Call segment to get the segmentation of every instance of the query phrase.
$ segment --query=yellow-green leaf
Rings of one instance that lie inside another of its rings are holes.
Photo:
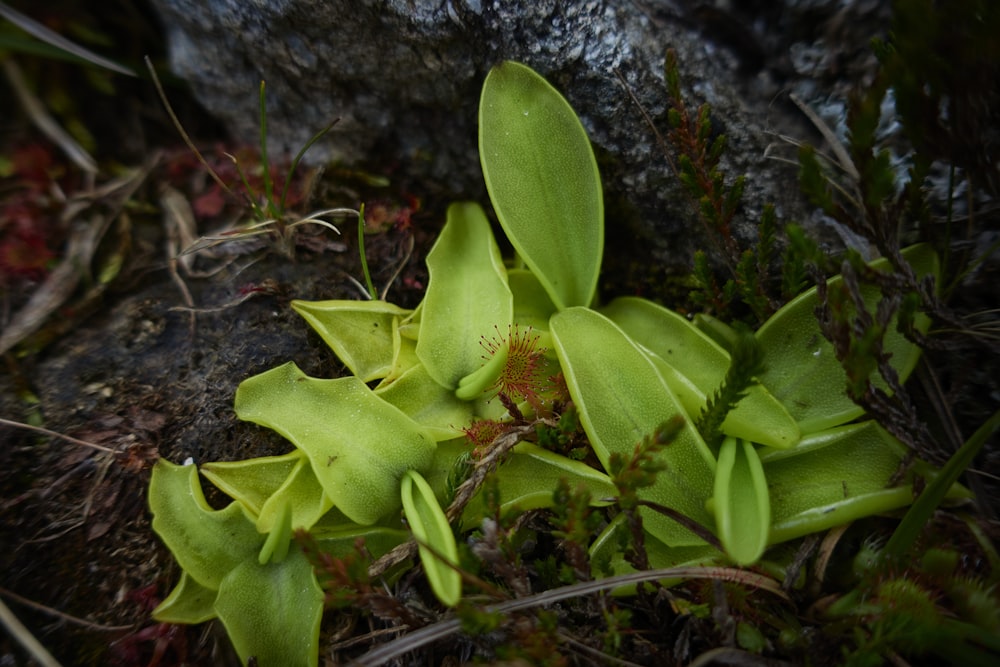
[[[520,511],[552,507],[553,493],[561,479],[567,480],[571,489],[582,487],[589,491],[594,505],[606,505],[613,501],[618,492],[607,475],[587,465],[523,441],[513,449],[496,476],[501,503],[500,509],[504,512],[516,508]],[[470,502],[463,514],[463,520],[468,526],[478,525],[482,518],[482,494],[477,494]]]
[[[304,455],[301,451],[296,450],[285,455],[264,457],[236,461],[208,462],[200,465],[201,473],[218,488],[234,499],[241,502],[249,512],[258,517],[264,504],[283,484]]]
[[[455,606],[461,598],[461,575],[456,568],[459,562],[457,547],[451,527],[430,486],[417,471],[408,471],[403,477],[401,485],[401,497],[404,513],[417,542],[422,564],[431,587],[438,599],[447,606]]]
[[[663,449],[661,455],[669,467],[658,474],[655,485],[639,494],[642,498],[670,507],[705,525],[713,522],[705,507],[705,502],[711,494],[715,464],[714,457],[691,423],[685,411],[644,352],[613,322],[595,311],[578,307],[562,310],[551,318],[550,329],[558,357],[571,395],[580,415],[581,422],[601,463],[608,470],[610,456],[615,453],[630,458],[636,446],[666,422],[677,416],[684,418],[684,425],[673,441]],[[703,542],[680,525],[659,514],[643,511],[644,526],[670,546],[695,545]]]
[[[350,519],[360,524],[371,524],[399,507],[398,498],[399,480],[408,469],[427,469],[433,459],[435,444],[432,436],[396,407],[377,396],[357,377],[322,379],[307,377],[294,363],[287,363],[244,381],[237,390],[235,404],[237,416],[273,429],[296,445],[308,456],[315,476],[334,505]]]
[[[713,504],[719,538],[729,557],[738,565],[749,565],[757,561],[763,553],[768,541],[770,526],[770,503],[766,478],[758,455],[751,442],[727,436],[720,448],[715,478]]]
[[[525,65],[505,61],[492,69],[485,80],[480,100],[479,121],[480,158],[488,191],[498,218],[512,244],[525,263],[536,275],[557,307],[590,306],[594,298],[603,251],[604,229],[603,199],[598,168],[585,130],[570,105],[546,80]]]
[[[159,622],[179,624],[199,624],[216,617],[214,606],[218,591],[201,586],[183,570],[178,583],[170,593],[151,613],[152,617]]]
[[[264,540],[256,531],[253,521],[240,503],[235,501],[222,510],[214,510],[207,504],[200,485],[196,465],[179,466],[160,458],[153,468],[149,490],[149,504],[153,515],[152,527],[172,552],[179,565],[199,584],[210,589],[218,589],[223,578],[234,568],[246,560],[254,560]]]
[[[430,376],[425,366],[418,363],[389,385],[376,387],[375,394],[384,400],[398,408],[427,430],[437,442],[461,435],[461,429],[468,425],[473,415],[473,404],[457,398],[454,391],[449,390],[438,383]]]
[[[254,657],[259,667],[314,667],[318,661],[318,642],[324,595],[316,581],[312,567],[301,550],[295,549],[283,560],[262,565],[255,559],[247,560],[231,571],[221,583],[215,609],[244,665]]]
[[[863,414],[863,409],[849,398],[846,391],[847,377],[831,345],[820,332],[815,313],[819,301],[817,291],[814,287],[790,301],[763,324],[756,334],[765,354],[765,371],[759,379],[786,407],[804,434],[817,432],[852,420]],[[884,349],[893,355],[890,362],[903,383],[919,360],[920,349],[897,331],[894,317],[885,335]],[[904,251],[904,257],[910,262],[918,276],[939,275],[938,258],[928,245],[917,245]],[[867,308],[872,309],[880,297],[879,289],[864,285],[862,292]],[[918,314],[916,324],[919,330],[926,331],[930,321],[924,314]],[[871,268],[882,271],[889,270],[887,260],[872,262]],[[880,377],[875,379],[876,386],[888,389]],[[837,275],[827,283],[836,284],[843,280]]]
[[[394,350],[393,346],[394,318],[406,317],[410,312],[393,304],[382,301],[364,301],[336,300],[312,302],[296,300],[291,305],[313,328],[331,348],[350,371],[366,383],[387,376],[392,366]]]
[[[432,378],[449,389],[458,388],[459,380],[482,368],[484,352],[481,341],[506,332],[512,318],[512,296],[507,285],[505,269],[488,221],[480,207],[474,203],[456,203],[449,206],[446,224],[426,260],[430,277],[427,291],[424,297],[416,353]]]
[[[675,369],[677,373],[664,372],[664,378],[691,415],[697,416],[705,405],[707,396],[716,391],[724,379],[730,364],[730,354],[680,314],[641,298],[623,297],[615,300],[601,310],[633,339]],[[774,447],[793,447],[800,438],[799,427],[782,404],[761,385],[753,385],[747,390],[747,394],[726,417],[721,429],[724,433]]]
[[[889,511],[908,505],[913,501],[912,487],[908,483],[889,487],[889,482],[898,471],[904,451],[902,445],[873,421],[838,427],[808,436],[794,449],[767,451],[760,455],[769,486],[772,505],[772,525],[770,543],[776,543],[850,522],[861,517]]]

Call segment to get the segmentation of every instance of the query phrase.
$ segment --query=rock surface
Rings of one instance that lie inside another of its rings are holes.
[[[785,219],[805,219],[808,213],[797,193],[794,168],[764,156],[767,146],[778,140],[774,132],[812,139],[808,125],[780,93],[780,85],[792,85],[813,99],[832,90],[831,74],[843,76],[878,24],[886,3],[786,2],[771,6],[758,2],[598,1],[517,0],[509,2],[414,0],[276,0],[251,4],[237,0],[154,0],[166,28],[173,71],[191,83],[199,99],[244,141],[258,140],[257,86],[267,81],[268,133],[273,149],[295,153],[312,135],[336,117],[342,118],[326,142],[313,149],[311,159],[393,167],[443,188],[449,197],[484,198],[476,148],[476,112],[481,82],[492,65],[507,58],[535,67],[565,94],[582,119],[597,150],[605,184],[611,233],[630,237],[625,247],[651,247],[659,261],[686,265],[692,249],[706,245],[700,235],[691,233],[698,221],[629,89],[662,133],[666,130],[666,100],[662,71],[666,48],[677,50],[689,106],[709,102],[716,128],[727,135],[730,149],[722,164],[727,175],[748,174],[743,220],[751,226],[765,202],[774,202]]]

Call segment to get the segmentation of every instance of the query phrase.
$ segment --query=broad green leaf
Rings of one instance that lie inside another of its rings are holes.
[[[214,603],[217,597],[217,591],[200,585],[187,573],[182,571],[179,582],[166,598],[151,612],[152,617],[159,622],[179,624],[199,624],[216,617]]]
[[[418,363],[389,385],[376,387],[375,394],[398,408],[427,430],[436,441],[451,439],[461,434],[461,429],[470,423],[473,413],[473,405],[456,397],[455,392],[444,387],[432,378],[424,365]]]
[[[506,272],[489,224],[481,208],[476,203],[456,203],[449,206],[446,224],[426,260],[430,277],[427,291],[423,301],[420,328],[416,351],[431,377],[450,390],[458,387],[460,380],[481,368],[485,359],[481,340],[491,338],[511,324],[512,296],[507,285]]]
[[[215,609],[244,665],[253,656],[260,667],[283,666],[316,666],[318,659],[318,642],[324,595],[316,581],[312,567],[301,550],[295,549],[282,561],[260,565],[255,558],[244,561],[227,575],[220,586]]]
[[[908,483],[888,488],[889,482],[898,471],[904,451],[901,445],[872,420],[861,423],[839,427],[804,437],[800,445],[791,450],[778,450],[763,452],[761,457],[770,492],[772,512],[771,543],[780,542],[847,523],[859,518],[904,507],[913,501],[912,486]]]
[[[763,324],[755,334],[764,350],[766,368],[759,380],[783,403],[804,433],[812,433],[853,420],[864,413],[846,394],[847,376],[836,356],[833,347],[820,332],[815,313],[818,303],[817,289],[813,288],[790,301]],[[903,383],[919,360],[920,349],[896,330],[894,317],[885,338],[885,350],[892,354],[891,363]],[[928,245],[912,246],[903,253],[918,275],[939,275],[938,257]],[[873,309],[879,298],[879,291],[873,287],[862,287],[862,294],[869,309]],[[930,320],[920,313],[917,318],[917,328],[925,332]],[[871,267],[883,271],[889,270],[887,260],[872,262]],[[827,283],[836,284],[843,280],[837,275]],[[878,377],[876,385],[886,390],[884,382]]]
[[[240,501],[254,516],[259,516],[264,503],[278,490],[295,468],[297,463],[305,457],[299,449],[284,455],[254,458],[240,461],[208,462],[200,465],[201,473],[218,488],[235,500]]]
[[[757,561],[763,553],[768,541],[770,525],[770,505],[767,482],[760,460],[752,444],[742,439],[727,437],[720,448],[715,478],[713,504],[719,538],[729,557],[738,565],[749,565]]]
[[[435,445],[432,437],[399,409],[377,396],[357,377],[322,379],[308,377],[293,363],[288,363],[243,381],[237,390],[235,402],[236,413],[241,419],[272,428],[307,454],[317,479],[334,505],[354,522],[368,525],[397,508],[399,481],[406,470],[426,468],[432,462]]]
[[[712,519],[705,509],[705,502],[711,494],[715,465],[714,457],[692,425],[685,411],[644,352],[613,322],[595,311],[584,308],[570,308],[553,315],[550,330],[569,391],[580,414],[581,422],[601,463],[608,470],[610,456],[615,453],[630,459],[636,446],[671,418],[681,416],[685,420],[682,429],[661,455],[669,467],[658,474],[655,485],[641,493],[641,498],[670,507],[705,525],[711,525]],[[702,543],[699,539],[678,524],[659,514],[643,511],[644,524],[649,531],[671,546],[684,546]]]
[[[313,328],[331,348],[350,371],[364,382],[369,382],[386,376],[392,367],[394,349],[393,345],[394,319],[407,316],[411,312],[384,301],[365,301],[335,300],[314,302],[295,300],[291,305]]]
[[[451,527],[429,484],[418,472],[412,470],[403,475],[401,486],[401,497],[404,513],[418,545],[421,560],[431,588],[442,603],[448,606],[455,606],[461,598],[461,575],[456,568],[459,564],[457,547]]]
[[[501,501],[501,511],[505,512],[516,508],[521,511],[552,507],[553,493],[561,479],[566,479],[572,489],[583,487],[591,493],[593,505],[608,505],[617,495],[617,491],[607,475],[585,464],[568,458],[523,441],[514,448],[498,470],[496,477]],[[482,497],[478,494],[470,502],[463,514],[463,522],[469,526],[478,525],[482,518]]]
[[[586,132],[569,104],[547,81],[528,67],[514,62],[504,62],[492,69],[485,80],[480,100],[479,121],[480,158],[488,191],[498,218],[507,236],[524,262],[537,276],[557,308],[591,305],[594,299],[604,243],[604,217],[602,192],[598,168]]]
[[[160,458],[153,468],[149,490],[149,504],[153,515],[152,527],[171,551],[178,563],[198,584],[210,589],[218,589],[223,578],[234,568],[248,559],[254,561],[264,539],[256,531],[253,521],[238,501],[221,510],[214,510],[207,504],[200,485],[196,465],[178,466]]]
[[[707,396],[715,392],[724,379],[730,364],[730,354],[682,316],[645,299],[622,296],[600,310],[633,339],[675,369],[677,373],[664,372],[664,378],[691,416],[698,416],[705,405]],[[747,394],[727,416],[721,429],[724,433],[774,447],[793,447],[800,437],[799,427],[782,404],[760,384],[748,388]]]

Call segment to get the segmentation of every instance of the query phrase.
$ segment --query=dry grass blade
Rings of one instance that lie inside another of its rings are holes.
[[[10,7],[4,3],[0,2],[0,15],[30,35],[57,48],[92,64],[118,73],[133,77],[137,76],[132,70],[91,51],[54,32],[42,24]]]
[[[195,145],[181,123],[168,99],[150,58],[146,56],[145,61],[158,94],[172,122],[187,146],[205,168],[214,181],[229,195],[235,197],[231,189],[221,178],[210,165]]]
[[[98,172],[97,164],[93,157],[61,127],[45,108],[41,101],[34,95],[25,83],[20,69],[12,59],[6,58],[1,61],[4,73],[21,106],[34,125],[66,154],[68,158],[82,170],[92,175]]]
[[[0,622],[21,646],[43,667],[61,667],[59,663],[17,618],[0,598]]]
[[[0,424],[31,431],[45,435],[58,438],[78,445],[104,452],[113,453],[118,453],[117,450],[101,445],[82,440],[69,436],[44,428],[6,419],[0,417]]]
[[[69,299],[81,281],[82,273],[90,264],[101,240],[123,205],[146,179],[158,159],[156,155],[147,164],[111,182],[95,191],[69,201],[63,215],[66,220],[72,220],[90,205],[109,197],[115,197],[111,212],[94,212],[89,220],[74,220],[64,257],[32,295],[26,303],[5,326],[0,337],[0,354],[6,352],[36,331],[47,321],[49,317]],[[104,287],[99,283],[94,289],[100,290]]]
[[[789,95],[791,100],[813,124],[823,136],[836,156],[839,164],[855,183],[860,180],[860,175],[854,163],[843,144],[838,139],[830,126],[804,102],[793,93]]]
[[[529,609],[549,606],[564,600],[640,583],[669,579],[707,579],[734,582],[769,592],[786,601],[790,599],[775,580],[753,572],[727,567],[678,567],[651,570],[605,578],[549,590],[532,596],[512,600],[484,607],[482,614],[508,614]],[[356,667],[371,667],[384,664],[431,643],[445,638],[461,630],[461,620],[449,619],[422,628],[372,650],[350,664]]]

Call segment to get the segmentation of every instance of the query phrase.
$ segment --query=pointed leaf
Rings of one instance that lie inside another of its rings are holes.
[[[404,513],[417,542],[422,564],[431,587],[438,599],[447,606],[455,606],[461,598],[461,574],[454,568],[458,566],[458,551],[452,529],[430,486],[417,471],[408,471],[403,477],[401,485],[401,496]]]
[[[406,316],[411,312],[384,301],[364,301],[334,300],[314,302],[295,300],[291,305],[327,343],[349,370],[366,383],[384,377],[392,368],[394,319]]]
[[[495,336],[498,329],[505,332],[511,323],[512,296],[507,285],[505,268],[489,224],[481,208],[475,203],[456,203],[449,206],[447,223],[426,260],[430,278],[422,306],[421,321],[416,353],[433,379],[449,389],[455,389],[462,378],[478,370],[483,364],[482,339]]]
[[[599,172],[586,132],[569,104],[546,80],[525,65],[505,61],[491,70],[484,83],[479,109],[479,137],[480,157],[486,183],[497,217],[518,254],[536,275],[557,307],[589,306],[594,299],[604,243],[603,200]]]
[[[752,444],[744,440],[728,437],[724,441],[720,449],[714,487],[714,509],[718,535],[729,557],[738,565],[749,565],[757,561],[763,553],[768,541],[770,525],[770,503],[767,484],[760,460]]]
[[[179,565],[199,584],[209,589],[218,589],[223,578],[234,568],[248,559],[254,560],[264,540],[256,531],[253,521],[238,502],[231,503],[224,510],[214,510],[207,504],[200,485],[196,465],[179,466],[160,458],[153,468],[149,490],[149,503],[153,516],[152,527],[172,552]]]
[[[236,392],[236,411],[239,418],[272,428],[305,452],[320,483],[333,504],[354,522],[369,525],[398,507],[399,480],[408,469],[425,469],[432,461],[435,447],[433,438],[400,410],[377,396],[357,377],[322,379],[308,377],[291,362],[244,381]]]
[[[613,452],[630,458],[637,444],[670,419],[680,415],[686,421],[679,434],[663,451],[661,455],[670,467],[659,473],[655,485],[641,493],[641,497],[675,509],[698,522],[709,525],[712,521],[704,506],[711,493],[715,459],[692,425],[686,413],[643,351],[615,324],[595,311],[584,308],[570,308],[553,315],[550,330],[568,387],[594,451],[606,469]],[[659,514],[644,511],[644,526],[670,546],[698,545],[701,540],[676,523]]]
[[[833,346],[822,336],[815,314],[818,303],[817,289],[813,288],[790,301],[763,324],[756,334],[765,354],[765,371],[760,380],[785,406],[799,425],[803,433],[812,433],[853,420],[864,412],[846,395],[847,376],[836,356]],[[920,349],[896,330],[894,318],[885,336],[885,349],[892,354],[891,363],[903,383],[918,362]],[[904,256],[913,266],[918,276],[930,274],[937,276],[939,269],[937,257],[928,245],[918,245],[904,251]],[[870,310],[881,296],[876,287],[864,286],[861,291]],[[917,317],[917,329],[926,331],[930,320],[920,313]],[[889,263],[883,259],[870,264],[874,268],[886,271]],[[839,275],[827,282],[833,284],[843,281]],[[876,385],[886,389],[884,382],[878,377]]]
[[[228,575],[221,583],[215,609],[244,665],[254,656],[259,667],[278,665],[313,667],[318,662],[318,643],[324,596],[314,576],[312,567],[301,550],[296,549],[279,563],[270,562],[262,566],[254,559],[243,562]]]

